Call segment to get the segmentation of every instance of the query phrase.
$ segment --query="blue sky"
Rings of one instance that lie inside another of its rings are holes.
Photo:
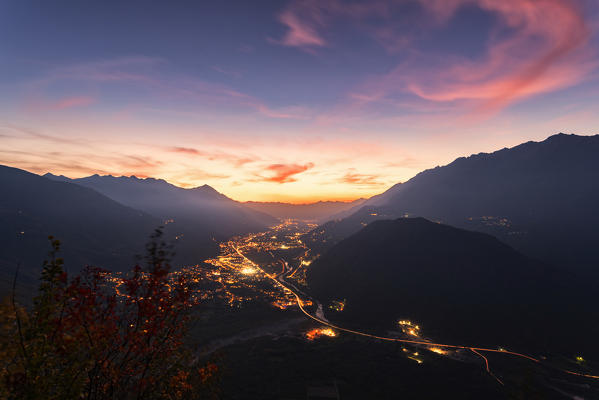
[[[597,2],[561,0],[423,0],[307,1],[215,2],[159,2],[3,1],[0,11],[0,162],[40,173],[49,171],[75,177],[93,173],[160,177],[185,187],[207,183],[236,199],[308,201],[320,199],[349,199],[376,194],[428,167],[445,164],[456,157],[542,139],[560,131],[591,135],[597,132],[599,93],[597,70]]]

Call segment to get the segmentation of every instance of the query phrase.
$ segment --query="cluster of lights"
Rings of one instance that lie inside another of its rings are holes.
[[[284,310],[290,307],[292,307],[296,305],[296,301],[292,300],[285,301],[281,300],[279,300],[272,302],[272,304],[273,306],[282,310]]]
[[[320,336],[335,337],[337,336],[337,334],[333,329],[326,327],[328,328],[316,328],[311,330],[306,333],[306,338],[309,340],[314,340]]]
[[[442,355],[444,355],[448,353],[448,351],[444,350],[439,347],[429,347],[428,350],[435,353]]]
[[[296,305],[295,297],[289,292],[277,286],[272,286],[268,288],[262,284],[265,278],[275,279],[276,275],[263,270],[248,260],[244,254],[269,253],[274,258],[273,250],[305,247],[298,239],[305,231],[289,233],[290,229],[296,230],[297,223],[291,220],[287,220],[265,233],[255,233],[244,236],[233,237],[229,241],[220,243],[220,256],[204,261],[214,267],[213,272],[203,272],[208,281],[214,282],[217,286],[212,292],[213,296],[224,300],[231,306],[239,306],[244,302],[266,297],[274,308],[283,309]],[[285,264],[281,273],[285,273],[287,264]],[[253,293],[248,292],[249,288]],[[297,260],[301,263],[301,259]]]
[[[401,328],[403,333],[411,336],[418,337],[420,328],[419,326],[412,323],[411,321],[407,320],[401,320],[397,322],[399,324]]]
[[[256,269],[252,267],[247,266],[245,267],[244,267],[240,270],[241,274],[246,275],[254,275],[257,271]]]
[[[297,258],[293,265],[299,265],[291,276],[312,262],[304,260],[308,257],[308,251],[298,238],[314,226],[303,227],[299,230],[296,221],[285,221],[268,232],[250,234],[243,236],[234,237],[227,241],[220,243],[220,254],[215,258],[207,260],[202,265],[186,266],[176,271],[171,272],[170,279],[176,280],[180,275],[184,275],[189,281],[196,284],[201,283],[202,290],[192,292],[193,299],[205,301],[217,299],[221,300],[230,307],[240,307],[243,303],[260,299],[267,299],[273,307],[284,310],[297,304],[296,299],[290,292],[276,285],[265,285],[264,281],[270,276],[247,259],[243,254],[270,253],[274,259],[273,251],[279,249],[286,249],[305,248],[305,254]],[[124,277],[121,273],[111,273],[108,278],[112,287],[114,287],[119,297],[126,296],[123,285]],[[312,305],[310,301],[305,300],[304,306]],[[288,272],[289,268],[284,267],[282,274]],[[165,225],[175,221],[165,220]],[[297,277],[301,279],[301,274],[297,273]]]
[[[419,353],[420,352],[414,351],[416,352],[411,352],[407,349],[405,348],[406,347],[402,348],[402,351],[407,354],[407,358],[417,362],[418,364],[422,364],[423,362],[423,360],[419,358],[418,359]]]
[[[333,310],[338,312],[342,312],[345,309],[346,301],[345,299],[341,301],[336,301],[334,300],[329,308]]]

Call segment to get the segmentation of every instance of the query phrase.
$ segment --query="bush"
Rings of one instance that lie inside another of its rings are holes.
[[[217,365],[211,362],[200,364],[183,342],[190,318],[190,311],[196,303],[192,294],[189,278],[183,274],[170,274],[169,249],[162,240],[162,231],[157,229],[147,247],[147,255],[124,278],[118,279],[100,268],[86,267],[80,276],[69,279],[64,269],[63,259],[57,257],[61,242],[50,237],[52,248],[49,261],[44,262],[40,287],[30,312],[16,304],[13,298],[3,302],[0,308],[1,333],[0,346],[2,377],[0,384],[0,397],[12,399],[185,399],[216,397]]]

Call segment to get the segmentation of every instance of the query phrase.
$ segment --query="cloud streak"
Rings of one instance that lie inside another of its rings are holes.
[[[184,103],[185,107],[194,109],[197,116],[197,108],[210,109],[227,107],[244,111],[252,111],[265,117],[275,119],[306,119],[309,111],[301,107],[273,108],[257,97],[239,91],[226,85],[210,82],[190,76],[166,76],[160,67],[168,63],[163,59],[147,57],[125,57],[111,60],[105,60],[65,66],[52,70],[44,77],[28,83],[29,96],[37,99],[45,97],[45,93],[54,85],[63,85],[68,82],[79,84],[93,85],[94,89],[99,91],[111,84],[128,84],[130,94],[134,89],[147,95],[148,91],[156,101]],[[33,105],[49,110],[59,110],[74,107],[79,107],[93,103],[96,99],[86,96],[79,96],[64,99],[54,102],[33,101]],[[218,68],[218,72],[230,74],[234,72]]]
[[[559,0],[504,0],[500,2],[488,0],[454,0],[446,2],[427,0],[420,1],[441,20],[449,19],[460,6],[473,3],[486,10],[497,14],[504,25],[514,31],[513,35],[505,39],[497,40],[491,44],[484,59],[473,62],[460,60],[451,64],[443,71],[437,70],[438,74],[427,74],[429,78],[436,75],[437,79],[424,81],[423,77],[417,77],[416,82],[409,85],[409,90],[421,97],[432,101],[482,100],[482,109],[489,110],[500,108],[517,99],[562,88],[577,83],[598,64],[588,58],[589,53],[583,54],[576,51],[584,49],[590,38],[590,31],[582,14],[574,2]]]
[[[41,98],[30,100],[27,105],[27,110],[32,112],[43,111],[57,111],[74,108],[87,106],[92,104],[97,101],[94,97],[88,96],[73,96],[71,97],[67,97],[55,100],[46,100]]]
[[[381,186],[385,184],[379,180],[380,176],[371,174],[361,174],[351,171],[345,174],[339,181],[342,183],[355,185],[368,186]]]
[[[255,156],[245,155],[240,155],[228,153],[220,151],[201,151],[195,148],[185,147],[169,147],[165,150],[169,152],[205,158],[212,161],[221,160],[231,163],[236,167],[240,167],[248,163],[259,161],[259,158]]]
[[[315,165],[312,163],[308,163],[306,164],[271,164],[264,168],[264,172],[268,175],[264,176],[260,176],[260,180],[265,182],[269,182],[280,183],[278,184],[293,182],[297,181],[295,175],[302,173],[313,167]]]
[[[280,41],[273,41],[276,43],[287,46],[298,47],[321,47],[326,45],[325,39],[318,34],[315,26],[322,19],[318,8],[313,7],[309,11],[312,18],[305,20],[301,19],[294,11],[288,10],[282,13],[279,17],[279,21],[286,26],[288,30]]]
[[[410,2],[391,0],[372,0],[366,8],[362,4],[340,0],[322,1],[305,0],[292,2],[280,16],[278,20],[288,28],[280,44],[302,48],[334,45],[325,40],[323,33],[333,28],[336,20],[348,23],[355,29],[364,31],[391,53],[407,50],[406,55],[398,65],[387,73],[371,79],[349,94],[351,103],[361,106],[385,103],[402,95],[411,95],[420,100],[439,105],[454,103],[478,113],[494,113],[519,100],[578,84],[599,66],[596,52],[589,46],[592,30],[582,10],[582,3],[576,0],[414,0]],[[443,28],[464,7],[476,7],[496,17],[497,25],[491,28],[490,37],[482,54],[465,56],[447,55],[442,52],[421,52],[418,48],[418,38]],[[420,5],[421,11],[411,23],[417,27],[406,34],[397,28],[401,5]]]
[[[433,54],[417,54],[381,78],[376,78],[364,86],[368,89],[359,94],[361,100],[367,99],[380,100],[401,92],[410,93],[422,99],[436,104],[451,103],[462,104],[479,113],[494,113],[518,100],[568,87],[579,83],[598,66],[595,52],[588,47],[591,31],[576,1],[564,0],[505,0],[501,1],[483,0],[453,0],[447,1],[419,0],[428,13],[432,14],[437,24],[446,24],[463,5],[475,6],[497,16],[499,21],[496,31],[508,30],[511,34],[493,35],[484,54],[476,58],[446,57],[440,58]]]

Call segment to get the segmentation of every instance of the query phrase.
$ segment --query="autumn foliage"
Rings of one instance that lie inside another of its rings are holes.
[[[52,248],[49,261],[44,263],[39,292],[30,311],[26,310],[11,300],[5,301],[0,310],[2,340],[0,344],[2,375],[0,386],[0,397],[12,399],[188,399],[217,397],[216,385],[217,367],[213,362],[200,363],[183,343],[194,303],[188,278],[182,274],[171,274],[168,248],[161,239],[162,232],[157,230],[148,245],[146,257],[123,278],[118,280],[106,271],[95,267],[87,267],[79,276],[69,279],[63,268],[63,260],[57,256],[60,246],[59,241],[51,238]]]

